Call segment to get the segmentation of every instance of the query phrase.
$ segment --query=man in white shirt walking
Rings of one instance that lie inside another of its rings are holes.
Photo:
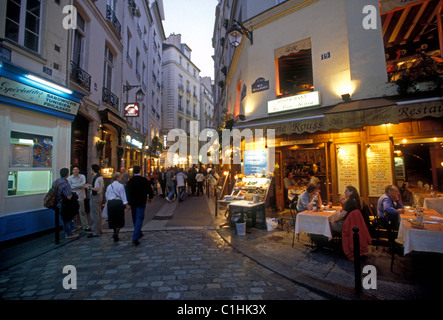
[[[185,193],[185,179],[187,179],[187,177],[184,173],[182,168],[180,168],[180,170],[176,177],[178,192],[178,196],[179,202],[183,202],[183,197]]]
[[[91,231],[86,214],[85,209],[85,204],[84,200],[86,199],[86,195],[85,190],[89,187],[86,183],[86,177],[80,173],[79,167],[74,165],[71,170],[72,174],[67,179],[71,186],[71,191],[76,193],[78,197],[79,209],[79,214],[83,230],[86,231]]]

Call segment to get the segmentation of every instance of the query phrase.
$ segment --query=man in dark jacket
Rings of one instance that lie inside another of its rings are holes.
[[[133,170],[134,176],[128,181],[127,188],[127,197],[129,205],[131,206],[132,218],[134,226],[132,241],[136,246],[140,244],[139,240],[142,235],[141,229],[143,225],[144,218],[147,200],[148,200],[148,193],[149,195],[149,203],[153,197],[153,191],[151,185],[148,180],[140,175],[141,170],[140,166],[134,166]]]

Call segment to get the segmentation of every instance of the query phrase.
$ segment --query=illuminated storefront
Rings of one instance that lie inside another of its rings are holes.
[[[43,198],[54,180],[59,177],[59,170],[64,167],[69,167],[71,159],[71,125],[78,111],[83,94],[46,80],[12,64],[5,62],[0,62],[0,131],[3,138],[0,142],[1,157],[0,172],[1,181],[7,182],[0,185],[0,241],[22,236],[54,227],[54,211],[47,209],[43,207]]]

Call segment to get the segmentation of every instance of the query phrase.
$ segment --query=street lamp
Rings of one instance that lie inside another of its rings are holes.
[[[236,20],[234,20],[234,22],[232,26],[227,32],[227,36],[230,43],[233,47],[236,47],[241,44],[243,34],[245,34],[247,38],[251,41],[251,46],[253,43],[253,36],[252,31],[251,31],[244,27],[241,23]]]
[[[144,99],[145,95],[142,89],[140,88],[136,93],[136,100],[138,101],[142,101]],[[123,86],[123,92],[128,92],[133,89],[139,87],[141,87],[141,85],[127,85]],[[128,100],[127,98],[126,100]]]

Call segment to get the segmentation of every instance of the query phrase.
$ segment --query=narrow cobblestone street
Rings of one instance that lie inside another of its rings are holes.
[[[100,238],[89,239],[84,237],[4,271],[0,275],[0,291],[3,299],[43,299],[47,300],[86,299],[190,299],[242,300],[246,299],[259,300],[292,299],[315,300],[323,297],[276,274],[259,265],[235,250],[223,241],[215,230],[186,230],[182,231],[159,231],[145,232],[140,246],[136,247],[131,244],[130,239],[131,232],[122,234],[120,242],[114,243],[106,233]],[[63,274],[63,268],[67,265],[75,266],[77,274],[77,289],[64,289],[63,280],[68,274]]]

